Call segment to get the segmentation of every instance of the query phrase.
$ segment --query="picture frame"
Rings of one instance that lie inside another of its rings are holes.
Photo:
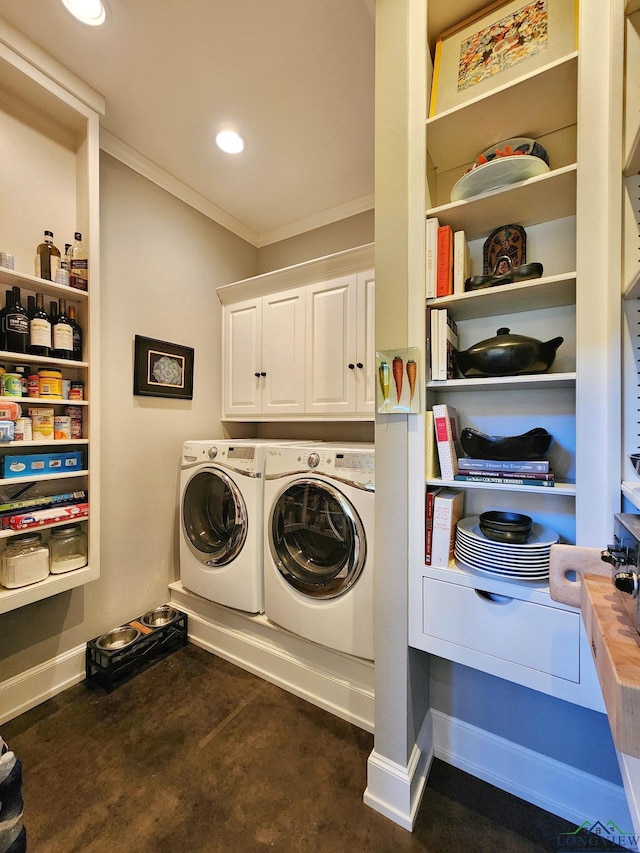
[[[436,43],[433,79],[429,110],[429,118],[458,107],[470,100],[485,95],[569,54],[577,48],[577,0],[499,0],[441,34]],[[523,104],[523,118],[526,118],[526,105]]]
[[[134,336],[134,376],[133,391],[134,395],[192,400],[193,396],[194,348],[138,335]]]

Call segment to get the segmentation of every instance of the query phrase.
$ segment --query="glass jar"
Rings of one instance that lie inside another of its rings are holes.
[[[63,573],[81,568],[88,564],[88,544],[86,534],[79,525],[66,525],[51,529],[49,542],[50,558],[49,567],[52,574]]]
[[[28,585],[45,579],[49,574],[49,549],[43,541],[40,532],[29,532],[15,536],[9,540],[0,560],[0,585],[9,588],[15,588]]]

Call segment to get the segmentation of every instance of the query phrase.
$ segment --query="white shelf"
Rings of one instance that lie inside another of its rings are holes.
[[[513,115],[521,112],[523,122],[521,136],[536,139],[558,129],[575,124],[577,119],[576,101],[578,56],[577,52],[537,70],[514,83],[497,87],[486,95],[466,102],[461,106],[434,116],[426,121],[428,151],[435,169],[442,172],[475,160],[480,152],[496,143],[513,136]],[[553,98],[546,97],[549,92],[554,92]]]
[[[4,478],[0,478],[0,486],[23,483],[27,483],[45,481],[56,481],[62,479],[69,479],[75,477],[87,476],[90,472],[86,469],[82,469],[74,472],[64,472],[47,475],[20,477]]]
[[[7,351],[0,351],[0,361],[18,364],[32,364],[49,366],[53,365],[70,368],[86,368],[89,366],[88,362],[50,357],[35,356],[30,354],[25,354]],[[13,399],[17,401],[28,399],[27,397],[8,397],[5,399]]]
[[[55,448],[59,448],[63,446],[72,445],[88,445],[88,439],[44,440],[32,440],[5,442],[0,443],[0,450],[10,450],[16,448],[38,446],[43,446],[50,447],[55,453]]]
[[[534,486],[526,486],[506,484],[496,484],[470,481],[448,480],[438,479],[427,479],[427,485],[441,486],[445,486],[449,488],[468,489],[479,489],[520,492],[536,494],[542,493],[546,495],[553,496],[574,497],[576,493],[576,487],[575,483],[556,481],[554,487]]]
[[[575,215],[576,211],[576,189],[577,167],[575,163],[532,178],[460,201],[438,206],[427,210],[426,215],[438,217],[441,223],[449,224],[453,230],[464,230],[468,241],[485,237],[498,224],[508,222],[517,222],[525,228],[540,223]]]
[[[88,297],[88,293],[71,287],[55,283],[45,279],[0,267],[0,285],[7,287],[18,286],[23,289],[33,292],[41,292],[50,297],[58,299],[65,298],[68,302],[85,301]]]
[[[503,314],[574,304],[576,291],[576,271],[516,283],[497,286],[428,300],[429,307],[446,308],[456,321]]]
[[[85,584],[99,578],[99,569],[89,566],[63,574],[50,575],[44,580],[28,586],[15,589],[7,589],[0,587],[0,613],[4,613]]]
[[[576,378],[575,372],[567,373],[551,373],[522,376],[481,377],[440,381],[436,380],[427,382],[427,388],[436,392],[440,390],[450,392],[489,389],[522,390],[531,390],[539,388],[548,389],[566,388],[575,386]]]
[[[14,397],[6,395],[0,395],[0,407],[3,401],[8,400],[14,401],[18,403],[24,408],[30,405],[59,406],[67,406],[71,405],[76,406],[88,406],[88,400],[57,399],[21,396],[23,397]]]

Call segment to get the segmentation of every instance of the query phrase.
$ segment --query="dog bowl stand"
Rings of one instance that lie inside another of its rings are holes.
[[[88,642],[86,649],[86,682],[95,682],[110,692],[120,683],[130,678],[182,647],[188,645],[187,624],[187,617],[185,613],[178,612],[177,616],[166,624],[154,627],[142,624],[141,616],[127,624],[141,632],[138,638],[125,647],[111,650],[100,648],[98,642],[102,635]]]

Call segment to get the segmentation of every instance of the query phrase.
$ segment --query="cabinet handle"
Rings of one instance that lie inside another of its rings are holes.
[[[254,374],[256,378],[259,378],[260,376],[260,372],[255,372],[255,374]]]
[[[362,362],[358,362],[356,366],[360,369],[363,369],[364,366]]]
[[[355,365],[353,363],[349,363],[348,366],[349,369],[351,370],[355,369]]]
[[[480,597],[489,602],[502,605],[508,604],[514,600],[512,597],[482,590],[474,589],[475,593]]]
[[[267,373],[263,371],[263,372],[260,373],[261,378],[262,377],[266,377]]]

